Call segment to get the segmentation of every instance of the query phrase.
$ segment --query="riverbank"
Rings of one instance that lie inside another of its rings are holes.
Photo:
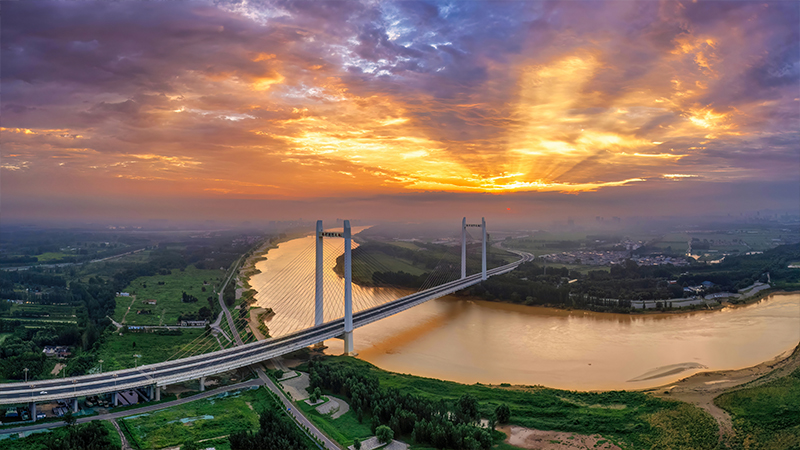
[[[377,379],[379,386],[374,385],[369,389],[392,390],[415,396],[421,402],[430,401],[453,405],[466,396],[474,398],[478,416],[484,419],[490,418],[498,406],[504,404],[510,408],[509,428],[516,436],[505,441],[515,447],[502,446],[497,448],[565,449],[585,448],[572,443],[584,443],[598,449],[631,448],[665,448],[693,450],[714,449],[717,443],[717,430],[713,419],[700,409],[688,404],[656,398],[641,392],[619,391],[597,393],[568,391],[537,386],[489,386],[478,384],[471,385],[386,371],[352,357],[328,357],[314,364],[328,366],[328,373],[335,372],[346,379],[346,374],[358,373]],[[336,420],[321,414],[310,413],[311,420],[325,422],[347,434],[351,429],[342,425],[358,420],[351,405],[351,410]],[[361,411],[363,422],[369,424],[375,407],[365,403]],[[413,443],[412,435],[401,435],[399,439]],[[553,446],[555,439],[564,446]],[[337,394],[332,391],[324,391],[325,394]],[[339,394],[347,397],[346,391]]]
[[[730,415],[714,403],[715,398],[727,392],[741,388],[759,386],[766,383],[789,375],[800,367],[800,343],[792,351],[783,353],[772,359],[753,366],[739,369],[701,372],[675,382],[642,391],[661,398],[668,398],[680,400],[701,408],[713,416],[719,425],[721,435],[730,435],[733,431],[732,423]]]

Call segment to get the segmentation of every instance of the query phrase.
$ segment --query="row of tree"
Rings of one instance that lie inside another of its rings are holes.
[[[259,428],[256,432],[248,431],[234,432],[228,437],[232,450],[263,450],[286,449],[295,449],[299,450],[308,449],[307,440],[300,429],[286,415],[279,412],[277,404],[272,404],[260,413]],[[187,449],[186,445],[181,449]]]
[[[371,415],[371,424],[373,432],[382,431],[385,436],[387,427],[394,436],[410,436],[415,442],[440,448],[463,449],[489,449],[492,445],[492,437],[490,431],[480,426],[479,404],[475,398],[467,393],[454,402],[438,401],[407,393],[391,388],[383,388],[375,375],[360,368],[335,364],[322,360],[309,362],[311,389],[326,389],[349,398],[350,405],[359,421]],[[498,420],[507,421],[510,417],[510,411],[506,405],[501,405],[493,414],[492,421]]]

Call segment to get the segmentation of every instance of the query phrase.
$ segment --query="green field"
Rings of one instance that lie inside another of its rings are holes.
[[[203,336],[205,329],[183,329],[180,336],[161,335],[154,333],[123,332],[122,336],[117,333],[113,333],[106,339],[98,353],[98,359],[104,360],[103,371],[109,371],[133,367],[137,364],[133,355],[137,354],[142,356],[138,359],[138,365],[156,363],[168,360],[172,355],[185,355],[198,354],[221,349],[213,337]]]
[[[774,380],[757,387],[747,388],[721,395],[713,401],[731,414],[735,432],[733,448],[752,448],[771,450],[796,449],[800,448],[800,369],[796,369],[790,376]]]
[[[275,404],[263,388],[223,393],[215,396],[147,414],[135,415],[119,420],[119,424],[126,432],[132,444],[137,444],[142,449],[152,449],[180,445],[190,439],[196,441],[225,437],[237,431],[258,429],[259,423],[259,411]],[[227,439],[223,439],[225,446],[214,446],[218,449],[227,449]]]
[[[74,306],[64,305],[21,304],[12,304],[10,311],[12,318],[15,314],[31,314],[27,317],[45,320],[57,320],[76,321],[76,309]]]
[[[390,244],[403,248],[411,249],[412,250],[416,250],[420,248],[420,247],[415,244],[411,242],[397,241],[392,241],[394,242],[389,242]]]
[[[675,450],[709,450],[717,448],[718,428],[713,418],[701,409],[683,402],[662,400],[642,393],[621,391],[597,393],[576,392],[536,387],[522,389],[468,385],[383,371],[363,361],[349,357],[328,357],[335,364],[350,365],[375,374],[384,388],[395,388],[401,392],[435,400],[454,401],[466,393],[478,398],[481,417],[488,417],[497,405],[505,403],[511,408],[511,424],[543,430],[554,430],[584,434],[599,434],[624,448],[669,448]],[[328,420],[348,439],[361,434],[355,423],[342,422],[341,427],[334,421],[318,415],[315,420]],[[369,425],[369,418],[365,418],[364,423]]]
[[[393,257],[379,252],[370,252],[369,255],[362,258],[354,258],[352,265],[352,271],[355,277],[363,272],[367,272],[371,275],[373,270],[377,270],[383,272],[397,272],[402,271],[414,275],[420,275],[426,271],[424,269],[414,266],[411,261]]]
[[[63,259],[61,258],[75,256],[74,254],[69,254],[61,252],[49,252],[35,255],[39,262],[46,262],[54,260]]]
[[[216,301],[216,294],[212,291],[222,275],[222,271],[214,270],[200,270],[190,266],[183,271],[173,269],[170,275],[159,275],[136,278],[124,291],[136,296],[135,301],[131,304],[133,297],[118,297],[114,318],[120,323],[129,305],[131,309],[125,318],[125,325],[176,325],[179,316],[183,313],[194,313],[204,306],[210,306],[206,298],[211,297]],[[182,292],[198,297],[199,301],[194,303],[182,303]],[[148,305],[143,302],[156,299],[156,305]],[[152,314],[136,314],[140,311],[150,310]],[[208,284],[204,285],[205,280]]]

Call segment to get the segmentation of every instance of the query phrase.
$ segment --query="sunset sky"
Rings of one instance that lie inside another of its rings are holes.
[[[180,218],[245,220],[327,216],[398,219],[442,215],[616,215],[723,214],[765,209],[800,211],[800,2],[515,1],[383,2],[327,1],[255,2],[55,2],[2,2],[2,116],[0,133],[0,204],[3,220]]]

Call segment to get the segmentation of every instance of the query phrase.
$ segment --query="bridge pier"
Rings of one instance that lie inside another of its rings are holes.
[[[113,392],[112,395],[112,404],[115,408],[116,407],[119,405],[119,396],[117,392]]]
[[[153,388],[155,392],[154,393],[154,401],[160,401],[161,399],[161,389],[158,385],[154,385]]]
[[[30,402],[29,405],[29,411],[31,415],[32,422],[36,422],[37,418],[36,402]]]
[[[203,376],[199,378],[200,392],[204,392],[205,390],[205,376]]]
[[[78,399],[77,397],[73,399],[72,400],[72,411],[73,413],[77,413],[79,408],[78,407]]]

